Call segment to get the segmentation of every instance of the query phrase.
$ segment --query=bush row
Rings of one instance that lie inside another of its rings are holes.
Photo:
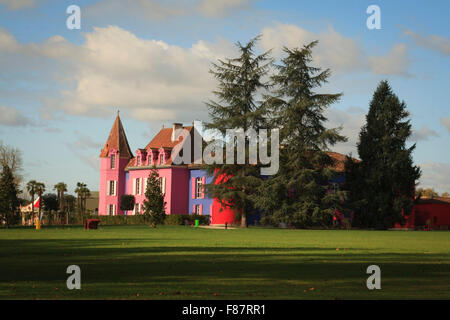
[[[147,224],[143,215],[127,215],[107,216],[91,215],[87,218],[95,219],[99,219],[101,225],[138,225]],[[184,225],[186,220],[189,224],[193,224],[197,218],[200,224],[205,225],[209,225],[209,220],[210,220],[208,215],[190,215],[186,214],[180,215],[173,214],[175,215],[166,215],[164,224],[169,225]]]
[[[183,225],[187,222],[186,221],[190,224],[194,224],[196,219],[200,220],[199,221],[199,224],[204,225],[209,225],[210,217],[209,215],[190,215],[184,214],[182,215],[166,215],[165,222],[166,225]]]

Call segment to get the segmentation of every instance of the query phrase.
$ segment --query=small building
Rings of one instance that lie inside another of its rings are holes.
[[[98,214],[99,200],[99,191],[90,191],[90,195],[87,199],[86,197],[86,208],[87,212],[94,214]]]
[[[437,197],[431,198],[423,197],[415,200],[416,202],[411,213],[405,216],[405,224],[396,224],[395,229],[416,229],[437,230],[441,229],[448,230],[450,227],[450,197]]]

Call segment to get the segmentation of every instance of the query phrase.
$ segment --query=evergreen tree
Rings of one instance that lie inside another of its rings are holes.
[[[5,223],[6,227],[12,224],[17,222],[19,218],[19,214],[18,210],[20,203],[19,204],[18,193],[19,193],[16,181],[14,177],[13,173],[7,164],[3,164],[2,169],[0,180],[0,220]]]
[[[355,209],[354,224],[360,227],[366,227],[380,229],[391,228],[395,223],[404,221],[402,214],[410,212],[413,205],[415,185],[421,174],[420,169],[413,165],[412,156],[415,144],[407,148],[406,142],[411,133],[411,126],[410,121],[406,119],[410,114],[406,111],[406,102],[401,102],[393,92],[387,81],[382,81],[374,93],[366,119],[366,123],[361,130],[357,147],[361,162],[348,161],[347,168],[348,173],[346,187],[351,193],[351,203]]]
[[[155,228],[157,224],[163,224],[165,217],[165,208],[166,204],[164,201],[164,195],[162,194],[160,182],[159,177],[157,170],[153,167],[151,171],[147,180],[145,195],[146,199],[144,201],[144,215],[151,225]]]
[[[224,136],[227,129],[243,129],[245,133],[250,129],[264,128],[266,112],[262,103],[256,99],[260,91],[269,88],[263,79],[267,74],[272,61],[268,52],[256,55],[253,48],[260,37],[256,37],[243,46],[239,41],[236,45],[241,56],[235,58],[219,60],[217,64],[213,64],[211,72],[219,82],[217,90],[213,92],[217,96],[217,101],[211,101],[207,103],[212,122],[205,126],[209,129],[216,129]],[[248,210],[252,207],[251,196],[260,180],[260,172],[258,165],[250,164],[248,157],[249,139],[245,136],[245,164],[227,164],[224,158],[223,164],[216,163],[206,166],[209,175],[213,176],[213,183],[206,185],[206,191],[224,206],[231,207],[235,213],[236,220],[240,218],[242,227],[247,227],[246,219]],[[225,137],[225,141],[236,147],[236,140],[230,140],[230,137]],[[235,160],[238,156],[235,151]]]
[[[123,210],[133,210],[135,205],[135,197],[136,196],[132,195],[125,194],[121,196],[120,205],[120,209]]]
[[[266,96],[266,105],[272,112],[271,123],[272,127],[280,128],[280,168],[277,174],[271,177],[263,183],[257,195],[257,205],[264,213],[264,220],[274,222],[286,222],[298,227],[306,227],[314,225],[330,225],[336,208],[342,210],[341,202],[345,196],[343,192],[327,193],[328,183],[334,174],[332,169],[333,159],[325,152],[329,147],[340,141],[347,139],[339,134],[340,128],[328,129],[324,126],[327,119],[324,114],[328,106],[340,100],[341,94],[333,94],[317,93],[316,90],[326,83],[330,75],[330,69],[323,70],[310,65],[312,58],[312,49],[317,44],[317,40],[300,48],[291,49],[283,48],[286,55],[277,66],[277,72],[272,78],[275,89],[273,94]]]

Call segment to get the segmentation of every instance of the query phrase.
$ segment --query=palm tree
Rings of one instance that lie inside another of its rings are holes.
[[[75,192],[77,195],[77,204],[78,210],[81,214],[82,210],[82,198],[83,190],[86,186],[87,185],[81,182],[77,182],[77,186],[75,190]]]
[[[58,182],[54,187],[55,190],[57,191],[58,201],[60,211],[63,211],[64,205],[64,192],[68,191],[67,190],[67,184],[66,184],[63,182]]]
[[[26,186],[28,192],[31,196],[32,200],[32,216],[33,222],[35,218],[34,207],[34,197],[36,193],[36,189],[37,181],[33,180],[32,180],[28,182]]]
[[[84,216],[86,207],[86,201],[87,197],[90,197],[90,190],[88,189],[86,184],[81,182],[77,182],[77,189],[76,187],[75,192],[77,195],[77,204],[80,215],[82,217]]]
[[[86,208],[86,204],[87,198],[91,196],[90,191],[86,186],[83,190],[83,209],[85,212]]]
[[[42,201],[42,195],[45,191],[45,184],[41,182],[37,182],[35,186],[35,190],[36,192],[39,196],[39,221],[41,221],[41,217]]]

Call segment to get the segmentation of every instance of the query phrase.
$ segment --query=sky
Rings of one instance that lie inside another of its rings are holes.
[[[100,151],[106,141],[118,109],[132,150],[144,147],[163,125],[169,126],[174,122],[190,124],[195,120],[208,121],[209,116],[205,101],[211,99],[216,83],[209,72],[212,63],[220,59],[236,56],[236,42],[244,43],[258,35],[262,35],[256,49],[260,52],[272,49],[272,55],[278,62],[283,56],[282,47],[300,47],[314,40],[320,40],[313,52],[315,66],[331,69],[332,75],[321,91],[333,93],[343,92],[342,99],[327,110],[328,127],[342,126],[349,141],[333,146],[333,151],[357,156],[356,144],[373,92],[381,80],[388,80],[397,96],[406,102],[413,130],[409,144],[416,143],[413,162],[423,169],[419,187],[432,187],[439,192],[450,191],[450,90],[448,73],[450,69],[450,1],[320,0],[316,1],[200,0],[133,0],[129,1],[113,0],[58,1],[54,0],[0,0],[0,139],[3,143],[21,149],[24,161],[23,173],[25,181],[33,179],[44,182],[49,192],[57,182],[65,181],[71,194],[78,181],[86,183],[91,190],[99,190]],[[65,11],[72,4],[80,7],[81,29],[69,29],[65,23],[71,14]],[[371,15],[366,12],[370,4],[380,7],[381,29],[368,29],[366,22]]]

